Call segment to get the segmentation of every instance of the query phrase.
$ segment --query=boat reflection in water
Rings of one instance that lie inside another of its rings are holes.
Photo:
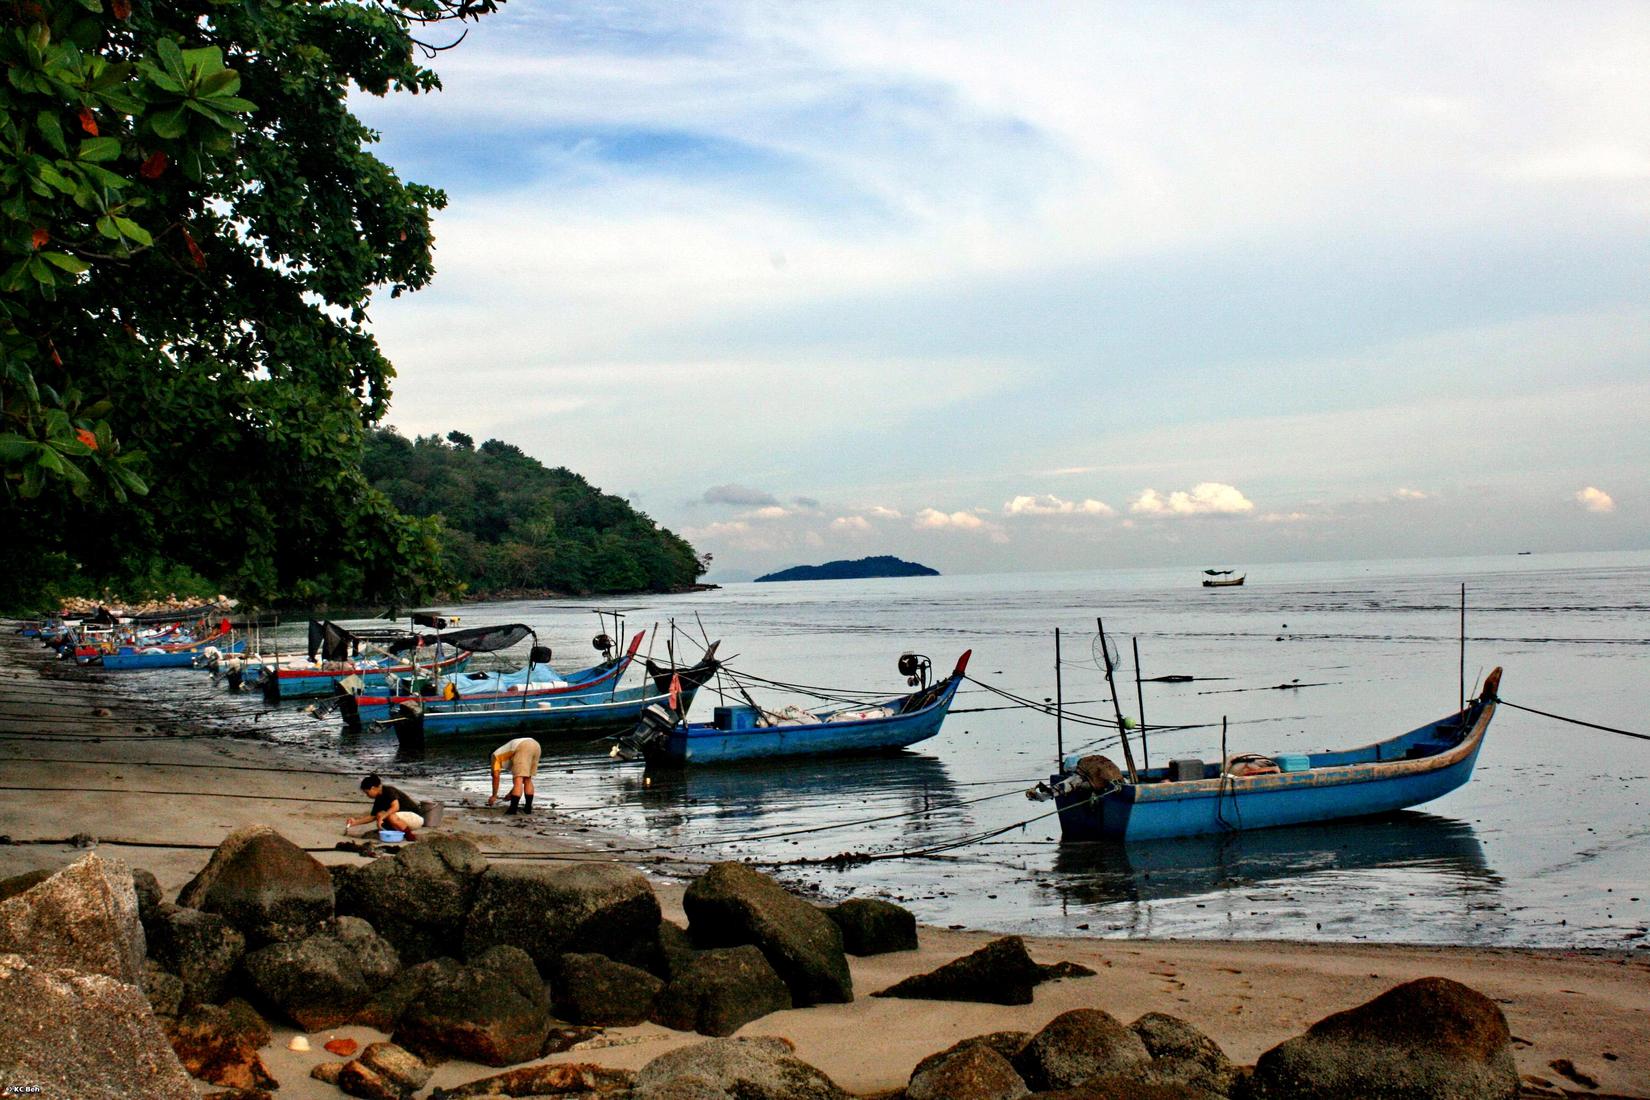
[[[1382,817],[1127,844],[1101,842],[1060,844],[1044,887],[1053,891],[1066,914],[1092,914],[1095,928],[1138,935],[1314,936],[1473,943],[1491,941],[1507,920],[1500,898],[1502,880],[1487,864],[1481,842],[1469,823],[1420,812],[1403,811]]]

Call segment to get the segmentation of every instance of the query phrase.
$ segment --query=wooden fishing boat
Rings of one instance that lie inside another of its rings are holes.
[[[813,710],[767,711],[755,706],[718,706],[713,723],[692,723],[655,712],[644,715],[642,726],[614,746],[611,754],[618,759],[642,759],[654,765],[709,764],[804,755],[881,752],[903,748],[938,735],[965,672],[972,651],[964,651],[950,676],[909,694],[870,705],[856,703]],[[926,679],[927,659],[908,653],[901,658],[901,673]]]
[[[564,695],[545,699],[517,698],[478,703],[435,701],[440,705],[432,707],[424,699],[396,705],[391,718],[379,724],[392,728],[404,747],[419,747],[427,737],[489,736],[505,732],[553,736],[574,735],[587,736],[635,726],[646,707],[671,704],[672,699],[683,714],[690,708],[696,692],[721,666],[714,656],[714,643],[705,657],[692,666],[678,669],[648,664],[649,675],[642,685],[580,695]]]
[[[339,682],[347,678],[359,678],[362,689],[385,689],[393,677],[417,673],[448,676],[463,671],[473,657],[468,651],[455,651],[438,658],[417,662],[385,656],[345,661],[308,661],[301,655],[282,659],[281,663],[272,665],[267,660],[261,665],[259,682],[266,700],[272,702],[301,698],[327,697],[339,694]]]
[[[1168,768],[1142,770],[1134,783],[1118,776],[1117,769],[1102,757],[1089,757],[1028,792],[1029,797],[1055,799],[1064,840],[1144,840],[1236,831],[1376,815],[1420,805],[1449,793],[1469,781],[1495,709],[1502,669],[1496,668],[1486,680],[1480,695],[1463,710],[1393,738],[1354,749],[1279,757],[1287,769],[1269,774],[1232,775],[1220,764],[1204,764],[1202,778],[1173,779]]]
[[[224,635],[214,635],[197,641],[156,647],[137,647],[123,646],[113,653],[102,654],[92,661],[107,670],[124,671],[150,669],[196,667],[204,651],[212,649],[236,654],[245,648],[245,640],[228,641]]]
[[[646,631],[636,632],[624,654],[562,677],[546,662],[532,663],[517,671],[465,672],[442,680],[428,675],[395,677],[384,694],[344,693],[337,700],[345,727],[353,729],[390,718],[398,705],[418,703],[426,714],[492,704],[513,704],[549,702],[586,696],[606,696],[614,693],[640,647]]]
[[[1240,575],[1234,578],[1217,579],[1211,578],[1205,578],[1202,582],[1202,586],[1206,588],[1216,588],[1242,586],[1246,579],[1244,575]]]

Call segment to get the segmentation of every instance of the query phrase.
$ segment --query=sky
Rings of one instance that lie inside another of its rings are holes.
[[[389,422],[410,434],[457,430],[510,441],[623,497],[715,556],[712,577],[888,552],[955,573],[1650,547],[1650,6],[1642,3],[1189,4],[1025,3],[508,3],[435,61],[443,92],[355,102],[403,178],[445,188],[450,206],[435,218],[437,279],[422,293],[374,303],[372,328],[399,372]]]

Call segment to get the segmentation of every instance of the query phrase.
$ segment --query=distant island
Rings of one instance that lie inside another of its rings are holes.
[[[938,571],[918,563],[906,561],[890,555],[882,555],[853,560],[838,560],[815,566],[796,566],[755,578],[756,582],[835,579],[853,579],[940,575]]]

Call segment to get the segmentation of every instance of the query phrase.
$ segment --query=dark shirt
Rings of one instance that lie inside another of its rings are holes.
[[[406,794],[395,787],[386,784],[381,787],[380,794],[373,800],[372,813],[376,814],[388,811],[392,803],[399,802],[398,812],[403,811],[414,813],[419,813],[419,803]]]

